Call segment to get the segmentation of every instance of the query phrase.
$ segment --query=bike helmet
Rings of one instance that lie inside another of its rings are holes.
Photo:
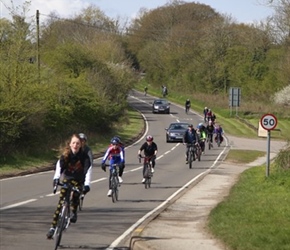
[[[114,139],[115,140],[111,140],[111,144],[114,145],[118,145],[119,144],[118,140]]]
[[[80,140],[81,139],[87,141],[87,136],[83,133],[79,133]]]
[[[121,142],[121,140],[119,136],[114,136],[112,139],[112,140],[115,139],[120,142]]]
[[[146,137],[146,141],[150,142],[153,141],[153,136],[149,135]]]
[[[201,129],[203,127],[203,123],[199,123],[197,127],[199,129]]]
[[[118,137],[113,137],[111,140],[111,144],[116,145],[120,143],[120,141]]]

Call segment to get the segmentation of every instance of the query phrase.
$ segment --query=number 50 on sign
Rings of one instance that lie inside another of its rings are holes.
[[[262,127],[266,130],[271,130],[275,129],[275,128],[277,125],[277,117],[276,119],[275,115],[271,114],[267,114],[263,115],[263,116],[260,121]]]

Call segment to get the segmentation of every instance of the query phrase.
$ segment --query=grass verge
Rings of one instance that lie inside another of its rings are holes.
[[[227,198],[211,211],[209,218],[208,226],[213,234],[224,242],[230,249],[243,250],[267,250],[290,249],[290,218],[289,220],[290,211],[289,200],[290,175],[289,171],[284,173],[274,172],[267,179],[265,176],[265,166],[259,166],[247,170],[241,174],[240,179],[237,183],[231,190],[230,194]]]
[[[135,139],[133,138],[137,138],[143,133],[144,127],[144,122],[139,112],[129,108],[126,118],[120,123],[116,127],[111,133],[89,137],[89,145],[93,151],[94,155],[100,155],[105,152],[109,144],[111,139],[114,135],[118,135],[126,145]],[[4,163],[0,165],[0,178],[3,178],[7,176],[23,173],[23,174],[38,171],[49,169],[53,167],[53,163],[56,159],[56,152],[50,152],[49,154],[38,157],[33,157],[22,155],[15,155],[11,158],[7,159],[5,165]]]
[[[262,157],[266,155],[266,152],[259,151],[253,150],[230,150],[226,157],[225,161],[229,161],[233,163],[242,164],[246,164],[255,161],[257,158]]]

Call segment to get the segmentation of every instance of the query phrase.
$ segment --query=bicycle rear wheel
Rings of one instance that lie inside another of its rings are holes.
[[[68,215],[68,208],[66,205],[62,207],[62,210],[59,216],[59,217],[55,233],[55,250],[57,250],[57,249],[60,244],[62,236],[62,234],[66,226],[66,218]]]

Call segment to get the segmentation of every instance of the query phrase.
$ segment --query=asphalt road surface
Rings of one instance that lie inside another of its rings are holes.
[[[94,163],[91,190],[85,198],[83,211],[78,213],[78,222],[70,226],[63,236],[60,249],[129,249],[125,244],[126,238],[130,237],[130,233],[151,214],[158,211],[172,200],[183,186],[191,180],[215,164],[219,164],[224,147],[215,147],[202,156],[201,162],[195,162],[192,170],[185,163],[185,147],[180,143],[166,143],[165,129],[172,121],[189,122],[196,125],[204,119],[200,116],[192,112],[186,116],[183,106],[171,104],[171,114],[152,114],[152,107],[153,97],[137,92],[133,90],[127,100],[144,115],[147,127],[145,135],[152,134],[158,146],[158,154],[155,171],[150,189],[145,189],[142,183],[142,167],[137,158],[137,151],[145,139],[141,138],[138,142],[126,148],[126,167],[123,177],[124,181],[120,188],[119,199],[118,203],[112,203],[112,199],[106,196],[108,189],[108,173],[103,172],[100,167],[101,159],[96,159]],[[0,192],[1,196],[0,203],[0,250],[43,250],[54,249],[54,240],[47,240],[46,235],[51,223],[52,217],[58,201],[58,194],[52,195],[52,185],[53,171],[52,171],[0,180]]]

